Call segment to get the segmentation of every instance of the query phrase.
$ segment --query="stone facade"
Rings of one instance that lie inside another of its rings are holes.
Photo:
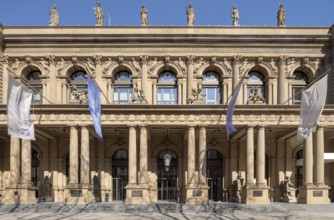
[[[282,27],[202,27],[198,26],[170,27],[0,27],[0,127],[0,193],[2,202],[28,204],[44,201],[75,203],[108,202],[122,200],[130,204],[146,204],[164,200],[192,204],[206,204],[208,200],[233,201],[239,196],[241,202],[249,204],[265,204],[271,201],[283,201],[282,185],[287,175],[297,190],[297,199],[299,203],[325,204],[334,198],[334,192],[328,187],[334,185],[333,164],[324,162],[323,154],[333,152],[334,104],[333,55],[333,41],[332,28]],[[8,74],[25,81],[41,92],[44,98],[36,96],[31,113],[35,125],[36,141],[24,141],[7,136],[6,99]],[[300,110],[297,98],[290,99],[300,87],[304,87],[325,71],[329,71],[328,98],[316,132],[304,142],[296,141]],[[103,140],[99,140],[94,130],[87,103],[85,75],[91,75],[101,90]],[[227,140],[225,127],[227,103],[233,91],[244,74],[245,79],[238,97],[233,121],[238,131]],[[245,180],[242,184],[242,192],[234,195],[233,183],[238,176]],[[193,89],[202,91],[201,102],[189,102]],[[132,87],[142,91],[135,100],[141,97],[145,102],[131,102]],[[250,94],[252,88],[260,89],[261,102]],[[165,157],[170,158],[170,166],[165,165]]]

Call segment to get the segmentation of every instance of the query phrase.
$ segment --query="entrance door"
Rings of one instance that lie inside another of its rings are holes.
[[[31,176],[32,186],[36,187],[35,196],[39,202],[39,192],[37,187],[39,187],[39,174],[40,170],[39,163],[39,156],[37,152],[38,151],[32,150],[31,155]]]
[[[126,191],[125,187],[127,186],[128,182],[128,152],[124,150],[120,150],[116,152],[115,152],[112,158],[112,187],[113,191],[112,196],[113,201],[116,201],[125,200],[126,196]]]
[[[213,150],[209,150],[208,152],[207,150],[207,183],[209,187],[209,200],[214,201],[221,201],[222,199],[222,158],[221,154],[217,151]]]
[[[158,192],[158,200],[167,201],[177,201],[177,162],[175,153],[169,150],[165,150],[160,153],[158,157],[158,177],[157,182]],[[171,156],[170,157],[170,165],[166,167],[166,156],[168,157],[167,155]]]

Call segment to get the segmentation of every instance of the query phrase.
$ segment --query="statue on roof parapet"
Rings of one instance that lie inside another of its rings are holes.
[[[234,4],[233,8],[231,18],[232,16],[232,25],[235,26],[239,26],[238,19],[239,21],[239,12],[236,6]]]
[[[146,7],[143,5],[142,4],[141,15],[141,25],[143,26],[147,26],[148,24],[148,19],[147,12],[148,12]]]
[[[285,24],[285,10],[282,4],[281,3],[277,14],[278,26],[281,27],[283,26],[284,28]]]
[[[187,20],[188,26],[193,26],[195,21],[195,17],[194,10],[191,4],[191,2],[188,6],[186,11],[187,15]]]
[[[101,26],[103,25],[104,15],[101,7],[100,2],[97,2],[97,8],[95,8],[96,24],[96,26]]]
[[[53,5],[51,9],[52,10],[49,10],[50,19],[49,26],[58,26],[59,24],[59,15],[55,5]]]

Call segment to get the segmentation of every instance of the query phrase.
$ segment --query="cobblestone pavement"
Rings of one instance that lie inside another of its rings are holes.
[[[292,220],[311,220],[334,219],[334,204],[326,205],[307,205],[295,204],[273,203],[269,205],[253,205],[231,204],[225,203],[196,206],[177,204],[160,204],[137,206],[129,206],[122,204],[105,203],[85,205],[69,205],[48,203],[50,204],[41,204],[26,206],[18,206],[0,205],[0,220],[29,219],[45,219],[49,220],[60,219],[101,220],[106,219],[129,220],[152,220],[169,219],[173,220],[182,219],[190,220],[215,219],[219,220],[224,219],[229,220],[233,219],[244,220],[248,219],[269,220],[273,219]]]

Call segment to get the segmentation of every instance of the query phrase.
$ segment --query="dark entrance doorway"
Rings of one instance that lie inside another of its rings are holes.
[[[169,150],[165,150],[160,153],[158,157],[158,177],[157,182],[158,192],[158,200],[165,201],[173,201],[173,202],[177,201],[177,161],[175,153]],[[168,168],[165,163],[166,157],[170,157],[170,165]]]
[[[126,196],[126,191],[125,187],[127,186],[128,182],[128,152],[124,150],[120,150],[116,152],[115,152],[112,157],[112,187],[113,191],[112,196],[113,201],[116,201],[125,200]]]
[[[218,151],[214,150],[210,150],[208,151],[207,152],[207,183],[209,187],[209,200],[214,201],[221,201],[222,199],[222,162],[223,162],[221,154]]]

